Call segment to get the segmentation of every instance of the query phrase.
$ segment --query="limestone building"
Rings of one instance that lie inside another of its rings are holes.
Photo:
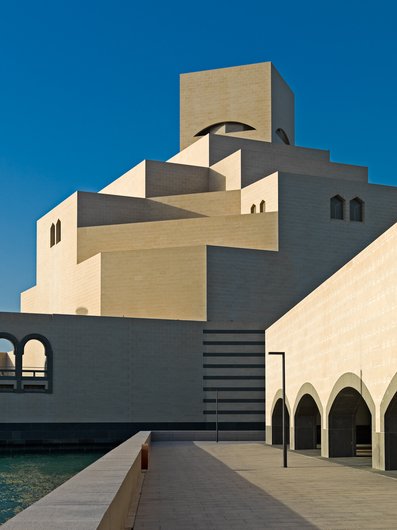
[[[267,351],[285,351],[287,382],[287,402],[291,449],[320,449],[323,457],[350,457],[364,454],[371,455],[373,467],[380,469],[397,469],[397,228],[395,224],[266,331]],[[280,403],[281,389],[280,362],[268,356],[266,363],[266,419],[268,443],[281,443]]]
[[[265,406],[264,330],[389,228],[397,220],[397,189],[368,183],[367,168],[332,162],[328,151],[294,146],[294,95],[271,62],[251,65],[181,75],[180,152],[165,162],[145,160],[97,193],[76,192],[37,222],[37,283],[21,296],[21,314],[0,313],[0,336],[11,341],[12,349],[3,355],[3,370],[0,383],[4,405],[0,413],[4,444],[22,440],[113,440],[120,439],[141,428],[206,430],[214,428],[215,394],[219,395],[221,426],[224,430],[264,432]]]

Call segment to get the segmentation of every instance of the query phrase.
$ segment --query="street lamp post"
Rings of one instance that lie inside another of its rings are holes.
[[[218,414],[218,389],[216,392],[216,443],[218,443],[219,439],[219,431]]]
[[[280,355],[282,358],[282,429],[283,451],[283,467],[287,469],[287,436],[286,413],[286,394],[285,371],[285,352],[268,352],[269,355]]]

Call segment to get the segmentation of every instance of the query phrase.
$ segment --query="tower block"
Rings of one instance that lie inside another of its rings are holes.
[[[212,133],[270,142],[294,145],[294,94],[270,61],[256,64],[184,74],[180,75],[180,148],[184,149],[206,134]]]

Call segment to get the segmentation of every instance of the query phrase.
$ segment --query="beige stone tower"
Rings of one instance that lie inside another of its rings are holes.
[[[277,143],[294,144],[294,94],[270,61],[256,64],[184,74],[180,76],[180,148],[184,149],[206,134],[213,133]]]

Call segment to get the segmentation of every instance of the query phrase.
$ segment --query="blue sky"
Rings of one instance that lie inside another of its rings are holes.
[[[0,311],[19,311],[19,292],[35,284],[35,221],[75,190],[96,191],[145,158],[165,160],[178,151],[179,73],[272,60],[296,94],[296,144],[305,146],[330,149],[333,161],[368,165],[370,182],[397,185],[396,153],[397,89],[397,33],[395,27],[397,11],[392,1],[274,2],[259,1],[139,2],[120,0],[34,0],[0,1],[0,173],[1,192],[0,215],[1,256],[0,265]]]

